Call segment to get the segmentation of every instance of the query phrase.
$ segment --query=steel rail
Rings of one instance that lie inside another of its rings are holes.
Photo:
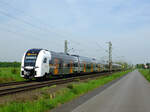
[[[77,81],[77,79],[82,80],[90,78],[91,78],[107,75],[111,75],[107,73],[97,73],[99,74],[87,75],[83,75],[81,76],[68,78],[64,79],[52,80],[44,82],[39,82],[35,84],[21,86],[13,88],[7,88],[7,89],[5,88],[0,90],[0,96],[2,96],[11,94],[20,92],[25,91],[33,90],[34,89],[41,88],[43,87],[56,85],[63,84],[75,81]]]
[[[16,85],[27,84],[35,82],[38,82],[35,80],[31,80],[33,81],[22,81],[12,82],[4,83],[0,83],[0,87],[3,87]],[[86,74],[76,75],[77,76],[76,77],[84,75],[94,74],[96,73],[90,73]],[[51,80],[57,80],[59,78],[54,78]],[[101,72],[101,74],[106,73],[110,73],[108,72]],[[75,77],[76,76],[71,76],[71,77]],[[69,77],[70,76],[66,77],[69,78]],[[61,78],[63,77],[58,77]]]
[[[12,82],[4,83],[0,83],[0,87],[10,86],[15,85],[24,84],[32,82],[30,81],[20,81],[16,82]]]

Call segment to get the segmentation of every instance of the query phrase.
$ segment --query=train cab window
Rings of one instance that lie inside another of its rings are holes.
[[[43,63],[47,63],[47,58],[44,58]]]

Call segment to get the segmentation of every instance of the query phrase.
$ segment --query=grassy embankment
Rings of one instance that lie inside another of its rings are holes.
[[[43,91],[44,91],[42,96],[38,96],[40,97],[38,99],[34,101],[16,102],[11,102],[7,104],[3,105],[0,106],[0,112],[44,112],[48,110],[52,109],[58,106],[59,105],[69,101],[79,96],[88,92],[89,91],[94,90],[94,89],[114,80],[128,73],[129,72],[131,72],[131,70],[129,70],[127,71],[115,73],[113,75],[107,76],[103,76],[97,79],[88,81],[87,82],[83,82],[76,84],[70,84],[65,88],[63,88],[54,94],[47,94],[45,91],[47,90],[43,89]],[[51,87],[46,87],[46,89],[49,89]]]
[[[23,81],[24,79],[20,77],[20,67],[0,67],[0,83],[3,83],[15,81]]]
[[[150,83],[150,70],[144,69],[140,69],[139,71]]]

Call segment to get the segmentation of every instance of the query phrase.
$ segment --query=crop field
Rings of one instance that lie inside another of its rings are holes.
[[[76,98],[88,92],[93,90],[98,87],[102,86],[107,83],[120,77],[132,71],[130,70],[125,71],[116,73],[115,73],[111,75],[106,76],[102,76],[96,79],[87,81],[88,82],[83,82],[76,84],[77,83],[68,84],[67,87],[62,88],[58,91],[52,94],[51,94],[48,92],[51,87],[46,87],[41,89],[43,94],[38,96],[36,96],[36,100],[32,100],[26,101],[25,100],[21,101],[13,101],[6,104],[0,105],[0,112],[47,112],[47,111],[52,109],[60,105],[65,103],[66,102],[71,101],[71,100]]]
[[[24,79],[20,77],[20,67],[0,67],[0,83],[3,83],[15,81],[23,81]]]

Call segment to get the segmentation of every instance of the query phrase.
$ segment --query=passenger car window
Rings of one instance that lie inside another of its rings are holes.
[[[43,63],[47,63],[47,58],[44,58]]]

